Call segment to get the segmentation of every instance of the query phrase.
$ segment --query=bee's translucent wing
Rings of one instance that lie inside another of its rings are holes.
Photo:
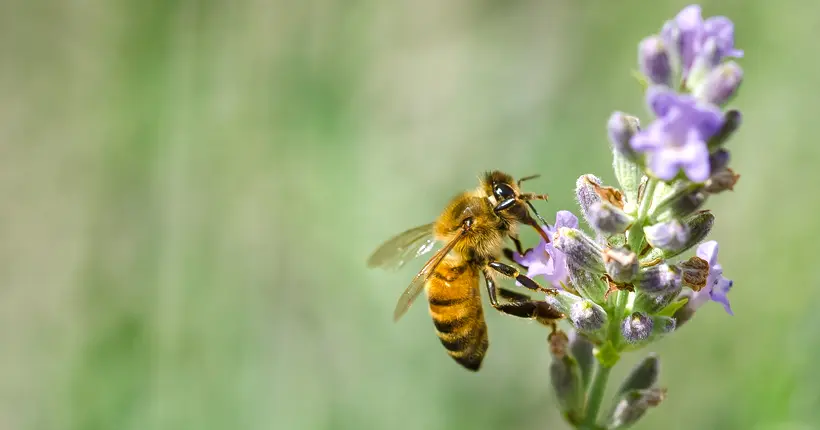
[[[433,274],[436,268],[446,256],[462,238],[466,229],[461,229],[458,234],[441,249],[426,263],[418,274],[413,279],[410,284],[399,298],[394,313],[394,321],[398,321],[406,312],[421,292],[430,276]]]
[[[367,262],[368,267],[376,267],[394,270],[400,268],[409,261],[415,258],[430,252],[433,248],[436,242],[433,236],[433,224],[431,223],[410,229],[395,236],[385,242],[377,249],[373,253],[369,258]]]

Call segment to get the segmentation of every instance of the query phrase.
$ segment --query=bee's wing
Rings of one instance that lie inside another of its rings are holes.
[[[425,254],[431,251],[434,246],[436,241],[433,237],[433,224],[431,223],[410,229],[395,236],[385,242],[377,249],[373,253],[369,258],[367,262],[368,267],[377,267],[394,270],[400,268],[409,261],[417,257]]]
[[[430,259],[413,279],[410,284],[399,298],[394,313],[394,321],[398,321],[409,308],[423,289],[430,276],[434,273],[435,269],[445,257],[463,237],[466,230],[463,229]]]

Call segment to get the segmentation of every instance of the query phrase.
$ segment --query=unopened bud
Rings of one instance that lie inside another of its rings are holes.
[[[639,269],[639,262],[636,254],[626,248],[609,248],[604,250],[603,257],[607,273],[614,282],[619,283],[629,283],[637,277]]]
[[[676,322],[675,318],[664,316],[652,316],[653,324],[652,339],[654,340],[662,336],[673,332],[676,328]]]
[[[634,312],[634,313],[625,317],[621,324],[621,333],[623,337],[628,343],[633,344],[641,343],[649,338],[653,330],[653,320],[646,314],[638,312]]]
[[[636,292],[642,292],[656,295],[665,293],[673,289],[679,281],[679,275],[673,268],[666,264],[659,264],[644,269],[639,273],[638,281],[634,284]]]
[[[639,121],[637,117],[631,116],[624,113],[616,111],[610,117],[607,123],[607,131],[610,142],[614,150],[620,154],[631,160],[636,160],[637,154],[630,145],[630,140],[640,129]]]
[[[711,230],[714,224],[714,216],[709,210],[704,210],[691,215],[683,220],[683,225],[685,225],[689,232],[688,238],[682,246],[676,249],[663,251],[663,257],[667,259],[678,255],[688,250],[697,245],[707,237]]]
[[[660,361],[658,355],[654,353],[651,353],[633,368],[620,387],[617,392],[619,395],[633,390],[638,390],[651,388],[656,382],[659,376],[660,370]]]
[[[635,300],[633,304],[633,310],[638,311],[645,312],[649,314],[654,314],[659,312],[666,308],[670,303],[678,297],[682,290],[682,286],[680,282],[673,282],[672,286],[660,293],[653,294],[644,292],[636,292]]]
[[[575,358],[579,365],[580,370],[583,383],[582,390],[585,390],[591,380],[591,376],[595,359],[593,353],[594,346],[587,338],[575,331],[572,331],[569,336],[569,349],[571,354]]]
[[[712,174],[712,175],[706,182],[703,190],[711,194],[717,194],[728,190],[733,191],[734,187],[738,181],[740,176],[731,169],[727,167]]]
[[[592,333],[602,328],[607,323],[607,315],[605,310],[600,306],[588,300],[582,300],[573,304],[570,309],[569,316],[570,321],[577,330],[583,333]]]
[[[591,174],[586,174],[579,177],[576,182],[576,196],[582,215],[589,225],[589,212],[591,207],[602,200],[598,193],[595,191],[596,186],[600,186],[602,182],[601,179]]]
[[[650,226],[644,227],[644,231],[647,242],[653,247],[661,249],[665,251],[674,252],[684,248],[690,237],[690,231],[688,226],[675,219],[669,221],[663,222]]]
[[[719,148],[723,145],[734,132],[738,129],[742,122],[742,116],[740,112],[736,110],[728,110],[724,116],[724,123],[719,131],[708,140],[708,149],[713,150]]]
[[[743,76],[743,71],[737,63],[732,61],[721,64],[711,71],[705,79],[702,85],[695,91],[694,95],[704,101],[720,106],[728,102],[736,93],[742,82]]]
[[[721,148],[715,151],[709,155],[709,159],[710,171],[713,174],[719,171],[724,169],[728,166],[730,159],[730,153],[726,150]]]
[[[564,290],[559,290],[554,294],[546,294],[545,300],[548,304],[555,308],[560,312],[566,315],[568,315],[574,304],[584,300],[583,298]]]
[[[634,220],[631,216],[627,215],[624,211],[608,202],[601,201],[595,203],[589,208],[588,215],[588,223],[597,231],[604,234],[610,235],[624,232],[628,226],[632,224]]]
[[[602,256],[602,249],[596,242],[581,231],[576,229],[560,227],[553,238],[555,248],[563,252],[569,261],[576,265],[580,268],[596,274],[601,274],[605,273],[605,269]]]
[[[669,54],[667,48],[660,37],[656,36],[651,36],[644,39],[639,45],[638,60],[641,73],[653,84],[658,85],[670,86],[672,74],[672,71]]]
[[[583,383],[580,369],[578,363],[572,356],[567,354],[560,358],[554,358],[550,365],[550,377],[552,385],[561,409],[567,417],[574,420],[579,418],[583,407],[584,399]]]
[[[583,297],[597,303],[601,303],[608,288],[597,274],[592,274],[568,260],[567,265],[571,287],[579,294]]]
[[[721,58],[720,52],[714,38],[708,38],[693,62],[690,70],[686,78],[686,86],[690,91],[695,92],[705,84],[708,76],[720,62]]]
[[[615,429],[628,428],[637,422],[646,412],[649,408],[658,406],[665,398],[667,390],[659,388],[649,388],[651,389],[634,390],[624,393],[616,404],[609,420],[607,429]]]
[[[703,190],[703,185],[680,182],[673,187],[671,192],[660,201],[657,206],[652,211],[651,216],[654,220],[661,221],[666,221],[670,219],[680,219],[692,214],[699,209],[705,202],[708,196]]]

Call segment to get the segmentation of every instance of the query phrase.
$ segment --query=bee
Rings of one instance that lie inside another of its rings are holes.
[[[557,290],[544,288],[512,266],[499,261],[504,249],[504,240],[510,237],[519,253],[523,253],[517,231],[521,224],[532,226],[546,241],[551,240],[530,214],[530,208],[541,221],[531,201],[548,199],[546,195],[520,192],[520,182],[537,176],[525,177],[517,182],[508,174],[493,170],[480,177],[480,185],[474,190],[461,193],[454,197],[434,222],[410,229],[391,238],[374,251],[367,262],[369,267],[398,269],[414,258],[427,254],[438,241],[445,245],[429,259],[400,297],[394,311],[394,321],[399,321],[424,288],[437,335],[450,356],[459,364],[472,371],[478,371],[489,345],[479,286],[480,276],[484,277],[490,304],[500,312],[522,318],[535,319],[555,329],[555,322],[565,316],[545,301],[531,300],[529,296],[502,288],[497,285],[497,276],[511,277],[530,290],[554,295]]]

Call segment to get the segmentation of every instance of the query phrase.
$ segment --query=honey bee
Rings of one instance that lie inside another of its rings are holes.
[[[422,290],[426,290],[429,309],[438,337],[450,356],[463,367],[472,371],[478,371],[489,345],[479,288],[480,274],[484,277],[491,305],[500,312],[522,318],[535,319],[555,329],[555,321],[564,317],[559,311],[544,301],[531,300],[527,295],[497,287],[497,274],[513,278],[528,289],[544,293],[555,294],[557,290],[542,288],[537,282],[522,274],[514,267],[499,261],[504,249],[504,240],[508,237],[513,241],[519,253],[523,253],[518,236],[518,227],[522,224],[531,225],[546,241],[550,239],[530,214],[529,208],[539,217],[530,200],[547,200],[547,195],[520,192],[520,182],[537,176],[523,178],[516,183],[509,174],[498,171],[484,173],[476,190],[464,192],[453,198],[435,222],[412,228],[391,238],[374,251],[368,261],[368,266],[395,269],[399,268],[412,259],[428,253],[438,241],[445,245],[431,257],[411,282],[399,299],[394,312],[394,321],[398,321],[406,312]],[[500,303],[499,296],[506,300]]]

